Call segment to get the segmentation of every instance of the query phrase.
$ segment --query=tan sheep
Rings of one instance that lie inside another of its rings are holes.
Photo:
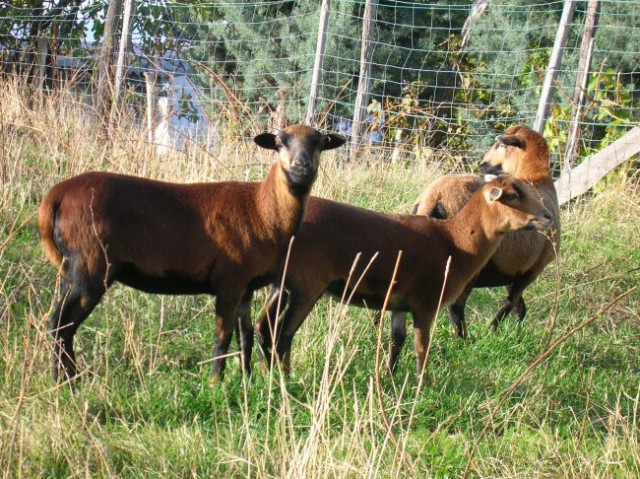
[[[506,286],[508,297],[491,324],[495,329],[508,313],[515,309],[518,319],[522,321],[526,314],[526,307],[522,295],[527,286],[537,278],[547,264],[555,258],[560,246],[560,228],[559,207],[550,169],[550,157],[546,142],[540,134],[524,126],[512,126],[496,137],[496,141],[485,154],[480,166],[481,171],[488,174],[498,174],[507,173],[522,180],[532,186],[552,215],[553,227],[545,234],[529,231],[512,232],[507,234],[493,256],[475,279],[469,283],[460,296],[449,307],[450,319],[460,337],[466,337],[467,333],[464,312],[467,299],[473,288]],[[483,178],[473,175],[447,175],[437,180],[423,191],[413,208],[413,213],[439,218],[448,218],[458,213],[474,192],[484,184]],[[392,330],[401,330],[402,322],[406,320],[403,315],[393,313],[392,318]],[[400,336],[392,341],[404,341]]]

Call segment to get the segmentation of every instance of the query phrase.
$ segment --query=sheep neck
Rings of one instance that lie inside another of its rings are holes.
[[[284,239],[287,243],[289,238],[294,235],[301,223],[308,196],[308,189],[306,194],[295,195],[291,190],[289,183],[281,166],[276,162],[272,167],[267,177],[261,184],[257,192],[257,207],[259,216],[264,227],[264,235],[272,235],[274,240],[280,241]]]
[[[538,164],[526,162],[519,163],[518,168],[512,172],[506,171],[509,173],[527,183],[532,184],[542,183],[545,184],[551,182],[552,184],[548,162],[539,161]]]
[[[486,264],[498,247],[503,236],[499,231],[497,219],[492,217],[482,193],[474,195],[464,208],[453,218],[444,222],[445,223],[454,246],[453,265],[457,277],[463,277],[472,278]]]
[[[553,179],[551,176],[547,154],[534,157],[538,161],[525,161],[519,162],[518,166],[513,172],[507,171],[507,173],[511,174],[515,177],[529,184],[537,193],[542,202],[552,213],[556,220],[559,216],[559,212],[557,204],[557,195]]]
[[[530,184],[551,182],[550,159],[549,152],[543,139],[538,140],[532,139],[527,142],[527,147],[526,151],[522,151],[519,161],[517,161],[515,171],[508,171],[506,172]]]

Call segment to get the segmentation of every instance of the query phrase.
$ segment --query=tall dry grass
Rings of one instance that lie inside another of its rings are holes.
[[[576,203],[563,211],[566,235],[564,256],[531,291],[531,316],[524,328],[506,328],[491,336],[481,323],[482,305],[471,308],[473,342],[462,345],[450,333],[445,320],[438,324],[427,376],[422,382],[416,377],[410,346],[395,378],[375,369],[385,362],[387,318],[379,313],[350,309],[335,301],[321,302],[295,339],[293,376],[285,379],[277,369],[242,378],[234,364],[226,381],[213,391],[207,387],[207,364],[198,364],[210,357],[213,343],[210,298],[156,297],[114,287],[79,332],[77,340],[83,380],[77,385],[56,385],[50,380],[47,320],[55,294],[56,274],[41,254],[34,217],[42,194],[58,180],[89,170],[106,170],[175,181],[259,180],[273,161],[242,135],[227,134],[212,145],[192,144],[160,156],[131,116],[122,111],[120,122],[106,135],[91,109],[67,91],[35,100],[17,80],[0,84],[0,147],[2,152],[0,206],[0,383],[0,469],[3,477],[226,477],[283,478],[437,477],[568,478],[639,477],[638,414],[640,395],[637,378],[639,324],[637,291],[631,291],[639,276],[627,262],[640,260],[632,245],[640,231],[637,187],[611,188],[593,202]],[[333,154],[325,158],[313,193],[385,211],[408,211],[419,191],[439,170],[439,165],[390,165],[378,160],[373,149],[358,163],[346,164]],[[486,292],[482,298],[491,312],[503,292]]]

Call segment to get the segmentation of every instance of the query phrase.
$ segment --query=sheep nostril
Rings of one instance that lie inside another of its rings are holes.
[[[294,162],[294,166],[301,169],[306,170],[307,170],[311,169],[312,165],[311,161],[305,158],[300,158]]]

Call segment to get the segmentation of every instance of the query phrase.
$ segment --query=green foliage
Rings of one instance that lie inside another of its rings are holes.
[[[638,121],[637,117],[634,113],[634,99],[630,90],[633,86],[624,86],[621,81],[621,74],[611,69],[602,69],[595,74],[591,75],[587,84],[586,103],[583,107],[581,147],[579,152],[581,157],[587,157],[606,147],[622,136],[630,127]],[[572,106],[559,104],[552,109],[550,118],[546,125],[545,135],[548,139],[549,146],[552,150],[565,152],[568,133],[566,126],[570,123]]]
[[[197,59],[216,59],[216,74],[232,76],[231,88],[245,92],[243,98],[255,112],[266,104],[273,108],[280,104],[286,105],[286,114],[294,121],[304,115],[314,59],[318,30],[319,7],[316,1],[305,0],[298,2],[276,2],[268,6],[240,5],[228,1],[217,19],[194,29],[188,54]],[[419,98],[440,103],[452,95],[452,89],[432,86],[453,84],[455,75],[449,68],[447,46],[451,32],[459,31],[464,21],[468,2],[453,8],[443,1],[428,5],[387,1],[378,3],[375,27],[371,95],[379,102],[399,96],[408,84],[423,85],[416,93]],[[337,99],[335,103],[318,105],[320,112],[329,107],[338,115],[351,115],[350,106],[354,98],[348,98],[349,105],[342,106],[346,94],[353,95],[358,82],[359,68],[361,19],[364,6],[362,2],[332,2],[328,29],[326,51],[331,53],[324,58],[325,79],[320,97]],[[210,79],[205,74],[199,81],[210,86]],[[433,25],[432,30],[426,36],[424,25]],[[432,66],[443,64],[435,71]],[[221,95],[218,87],[213,94]]]
[[[264,108],[274,109],[281,103],[287,106],[287,115],[294,119],[303,116],[302,105],[295,102],[297,98],[304,97],[309,88],[317,34],[318,12],[317,3],[309,0],[298,2],[274,2],[257,6],[230,1],[222,2],[214,18],[204,19],[197,10],[191,13],[198,17],[199,25],[194,28],[190,39],[192,44],[187,53],[192,59],[210,62],[215,59],[215,71],[220,77],[231,76],[233,80],[224,86],[205,72],[200,72],[199,82],[213,87],[212,94],[218,98],[226,98],[225,87],[245,92],[241,100],[249,105],[252,113]]]
[[[419,158],[440,150],[454,151],[450,162],[465,165],[468,153],[484,149],[487,139],[514,123],[531,124],[563,7],[562,2],[486,1],[486,8],[472,24],[467,44],[462,44],[461,29],[479,3],[467,0],[453,4],[444,0],[432,2],[377,1],[373,38],[373,69],[369,112],[374,120],[368,137],[386,146],[413,149]],[[316,45],[320,10],[318,0],[241,2],[233,0],[179,2],[137,1],[132,27],[137,48],[132,63],[147,66],[149,59],[168,53],[191,61],[193,79],[202,87],[202,100],[210,119],[232,118],[240,129],[265,128],[269,116],[300,122],[305,115]],[[640,34],[633,2],[604,2],[593,59],[599,85],[589,85],[591,106],[583,133],[583,152],[588,153],[606,146],[639,119],[633,113],[639,103],[640,81],[634,54],[640,47]],[[0,53],[7,65],[30,66],[35,60],[36,38],[41,35],[52,39],[51,54],[91,56],[86,50],[88,37],[93,37],[95,47],[102,41],[107,2],[70,0],[47,2],[10,1],[0,4],[0,41],[5,48]],[[319,105],[319,120],[351,118],[359,73],[360,42],[364,1],[342,0],[331,4]],[[571,102],[585,5],[577,4],[555,96],[548,136],[553,151],[562,154]],[[187,96],[177,101],[176,114],[195,120],[199,111],[188,104],[193,100]],[[136,92],[126,98],[138,108],[144,108]],[[339,127],[349,131],[348,121]],[[24,42],[28,50],[20,52]]]
[[[456,98],[468,106],[461,111],[466,134],[498,132],[515,123],[531,124],[532,118],[525,117],[535,111],[549,59],[562,4],[558,1],[532,5],[528,1],[518,0],[507,5],[489,2],[487,9],[476,21],[467,51],[470,56],[464,64],[463,74],[471,78],[465,80],[475,93],[468,95],[463,87]],[[607,15],[607,26],[596,31],[597,46],[592,65],[599,66],[597,73],[592,74],[588,86],[581,130],[581,156],[587,156],[600,150],[618,138],[639,119],[633,117],[639,89],[637,76],[622,70],[615,71],[605,65],[628,65],[628,72],[636,70],[631,65],[626,51],[632,51],[639,41],[632,23],[637,16],[632,12],[633,6],[613,1],[602,5],[601,15]],[[552,152],[564,155],[569,128],[575,79],[570,72],[577,70],[579,50],[565,51],[545,134]],[[585,8],[577,6],[572,24],[584,22]],[[579,29],[571,28],[567,45],[579,44]],[[532,12],[548,11],[550,15],[532,14]],[[628,46],[621,47],[621,43],[628,42]]]
[[[79,53],[83,48],[83,39],[85,30],[91,23],[100,22],[99,17],[101,8],[79,0],[72,0],[53,2],[19,0],[0,3],[0,45],[8,52],[14,52],[23,56],[27,64],[22,67],[27,67],[36,51],[36,41],[39,36],[43,36],[56,39],[55,43],[48,47],[59,54]],[[25,42],[29,47],[24,48]]]
[[[509,105],[516,109],[525,104],[535,104],[535,87],[541,85],[540,72],[545,70],[547,66],[546,60],[553,42],[560,14],[557,2],[546,2],[533,5],[525,0],[515,0],[507,5],[490,1],[487,10],[476,20],[467,51],[477,59],[483,67],[478,78],[479,84],[489,88],[492,92],[491,102],[500,105]],[[546,24],[533,24],[537,20]]]
[[[621,82],[621,74],[610,68],[605,71],[601,71],[589,80],[588,87],[589,98],[596,106],[588,108],[599,126],[604,126],[604,135],[600,143],[601,147],[607,146],[621,136],[631,123],[640,119],[633,116],[633,98],[629,90]]]

